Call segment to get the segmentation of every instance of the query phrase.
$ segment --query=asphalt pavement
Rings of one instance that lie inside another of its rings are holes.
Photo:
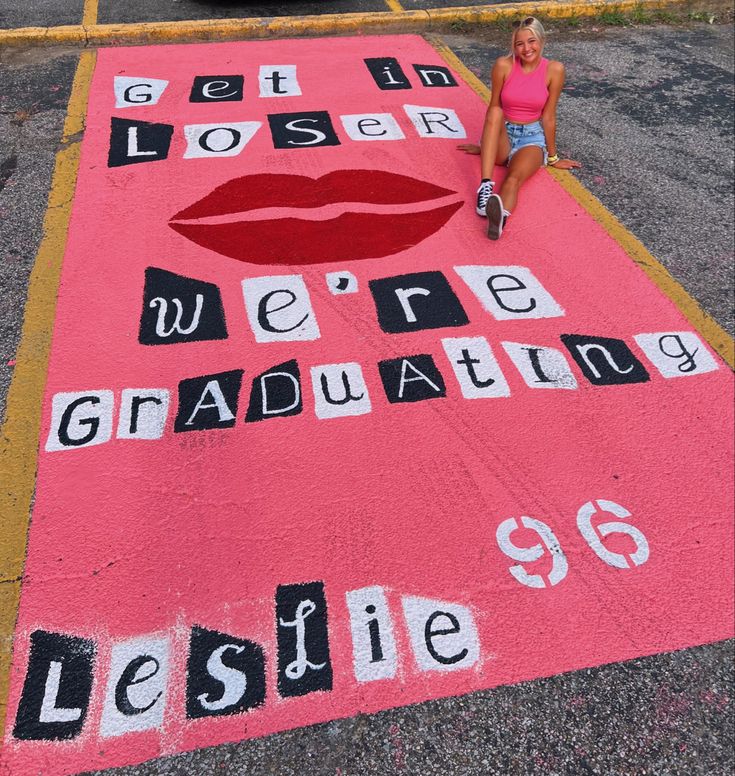
[[[225,745],[113,771],[123,776],[146,774],[266,774],[332,776],[542,774],[682,774],[730,774],[735,763],[733,645],[730,641],[379,713],[293,731],[243,743]],[[733,333],[733,31],[728,14],[719,18],[673,25],[605,26],[597,22],[551,26],[547,54],[567,64],[567,86],[558,111],[560,151],[583,162],[578,177],[724,328]],[[71,49],[4,48],[0,57],[0,418],[3,414],[21,326],[28,279],[39,243],[51,175],[78,53]],[[282,4],[171,2],[101,4],[99,21],[132,21],[250,15],[276,15]],[[441,38],[485,82],[493,59],[505,51],[507,32],[495,28],[464,27]],[[47,1],[42,9],[1,1],[0,26],[79,23],[82,3]],[[386,9],[383,1],[296,3],[299,13]],[[403,2],[405,8],[424,6]]]

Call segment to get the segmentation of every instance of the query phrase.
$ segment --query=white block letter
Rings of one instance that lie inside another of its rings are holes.
[[[404,614],[416,662],[420,670],[452,671],[472,666],[479,658],[479,641],[473,617],[469,609],[458,604],[405,595],[402,600]]]
[[[224,157],[233,157],[239,155],[243,149],[256,133],[262,124],[256,121],[235,122],[212,124],[184,125],[184,134],[187,141],[187,147],[183,158]]]
[[[346,597],[350,618],[350,623],[353,646],[354,673],[357,680],[363,682],[392,678],[395,674],[397,666],[397,656],[390,613],[383,588],[379,586],[374,586],[346,592]]]
[[[108,441],[112,434],[112,422],[114,398],[111,390],[59,393],[55,394],[52,401],[52,414],[51,425],[45,448],[48,451],[64,450],[101,444]]]
[[[477,297],[485,310],[498,320],[521,319],[535,319],[564,316],[563,310],[535,277],[528,268],[517,266],[455,266],[455,270]]]
[[[118,736],[131,731],[137,731],[160,727],[163,721],[167,687],[169,643],[167,638],[153,637],[141,637],[118,643],[113,646],[110,669],[100,726],[100,734],[104,737]]]
[[[243,294],[249,322],[257,342],[295,341],[314,340],[320,338],[320,331],[312,308],[308,291],[301,275],[253,277],[242,281]]]
[[[563,353],[555,348],[509,342],[502,342],[503,347],[520,373],[527,385],[532,388],[563,389],[577,389],[577,382]]]
[[[375,113],[373,114],[349,114],[340,116],[344,128],[350,139],[357,141],[393,140],[403,140],[405,136],[394,117],[389,113]]]
[[[403,105],[404,109],[421,138],[442,138],[457,139],[466,138],[466,132],[455,111],[448,108],[436,108],[411,105]]]
[[[475,337],[471,338],[442,338],[442,344],[459,383],[463,396],[468,399],[503,397],[510,396],[510,388],[496,360],[489,344],[484,337]]]

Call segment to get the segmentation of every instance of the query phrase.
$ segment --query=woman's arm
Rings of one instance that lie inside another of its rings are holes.
[[[549,95],[541,117],[542,124],[544,131],[548,153],[551,158],[557,155],[556,140],[556,111],[559,97],[564,86],[565,72],[563,64],[552,60],[548,65],[549,83]],[[549,165],[559,169],[568,169],[581,167],[580,163],[570,159],[557,159],[556,163],[551,161]]]
[[[491,72],[491,90],[489,108],[496,107],[500,107],[500,99],[503,86],[507,76],[510,74],[512,67],[512,60],[508,55],[497,58]]]
[[[512,67],[512,62],[508,56],[502,56],[495,61],[491,73],[491,88],[490,101],[487,109],[481,142],[486,151],[486,157],[494,159],[495,155],[490,147],[492,143],[491,135],[498,135],[498,127],[493,127],[493,123],[498,123],[498,121],[492,122],[493,111],[496,115],[500,112],[500,96],[504,82]],[[461,144],[456,147],[470,154],[481,154],[481,146],[474,144]]]

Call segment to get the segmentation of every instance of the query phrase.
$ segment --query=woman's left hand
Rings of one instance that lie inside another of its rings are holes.
[[[581,163],[571,159],[559,159],[558,161],[551,165],[553,168],[558,169],[567,170],[575,168],[580,168],[582,167]]]

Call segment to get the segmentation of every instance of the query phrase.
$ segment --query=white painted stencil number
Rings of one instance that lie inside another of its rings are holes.
[[[535,531],[541,539],[544,544],[536,544],[528,548],[522,548],[515,545],[511,540],[511,534],[519,528],[516,518],[509,518],[499,525],[496,532],[496,536],[499,547],[510,559],[525,563],[532,562],[540,559],[546,550],[552,555],[552,568],[548,575],[548,586],[554,586],[563,580],[567,574],[568,568],[567,560],[557,538],[550,527],[544,523],[531,517],[522,516],[520,521],[525,528]],[[547,587],[547,582],[541,574],[529,574],[522,565],[514,565],[509,568],[510,573],[522,584],[534,588],[542,588]]]
[[[597,524],[596,530],[592,525],[592,518],[598,511],[598,506],[601,511],[610,513],[616,517],[626,519],[632,516],[628,510],[613,501],[599,499],[595,502],[589,501],[580,508],[577,517],[577,525],[584,538],[595,553],[606,563],[611,566],[622,569],[631,567],[630,562],[634,566],[639,566],[645,563],[649,556],[649,547],[647,539],[641,531],[634,526],[620,521],[614,521]],[[631,537],[636,544],[636,550],[631,554],[629,559],[623,554],[611,551],[604,546],[602,539],[614,533],[622,533]]]
[[[646,537],[639,529],[627,522],[620,522],[633,516],[622,506],[610,500],[598,499],[584,504],[579,510],[577,516],[577,526],[586,542],[599,558],[612,567],[624,569],[643,565],[649,558],[649,546]],[[568,570],[567,559],[553,530],[545,522],[524,515],[520,520],[522,527],[535,531],[543,542],[527,547],[518,547],[511,539],[512,534],[521,527],[515,518],[508,518],[497,527],[496,538],[499,547],[506,556],[519,563],[508,568],[515,580],[528,587],[535,588],[554,587],[566,577]],[[636,549],[629,556],[610,550],[602,541],[613,534],[623,534],[635,541]],[[540,573],[529,573],[522,564],[535,562],[542,558],[546,551],[551,556],[552,564],[547,580]],[[600,523],[593,527],[592,520],[599,512],[613,514],[618,520]]]

